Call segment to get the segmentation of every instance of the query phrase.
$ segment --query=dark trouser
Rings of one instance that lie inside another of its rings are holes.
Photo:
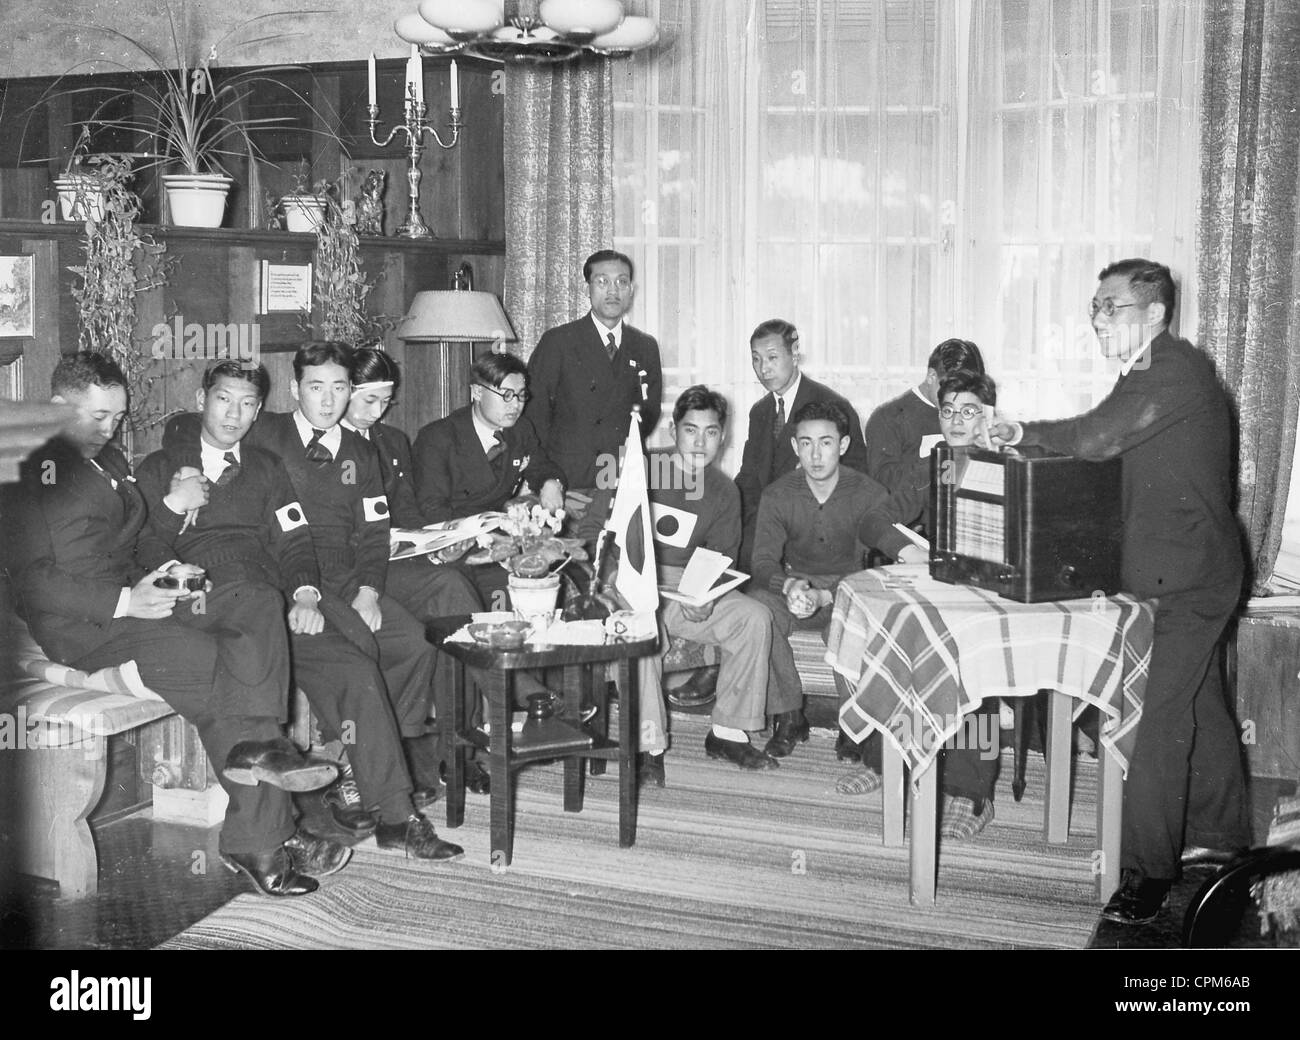
[[[987,699],[973,712],[963,718],[963,728],[946,742],[934,767],[940,769],[941,788],[944,794],[978,801],[992,798],[998,771],[999,729],[999,702],[995,699]],[[864,767],[878,774],[882,772],[883,738],[879,730],[873,730],[861,743],[861,760]],[[841,707],[850,693],[847,682],[837,672],[834,677]],[[978,746],[984,737],[989,737],[987,748]]]
[[[337,599],[326,594],[320,605],[326,619],[325,631],[315,635],[290,635],[295,681],[308,698],[326,740],[339,740],[345,745],[365,807],[379,809],[384,822],[398,822],[410,816],[412,785],[402,753],[399,729],[379,665],[377,642],[355,611]]]
[[[295,830],[290,794],[265,783],[254,787],[229,783],[221,773],[232,746],[244,740],[270,740],[283,735],[280,725],[287,711],[288,661],[282,597],[272,586],[240,581],[209,592],[202,601],[179,602],[171,619],[153,620],[122,618],[111,621],[109,639],[70,664],[78,669],[93,670],[134,660],[144,683],[194,726],[230,801],[219,841],[223,852],[240,854],[265,851],[282,844]]]
[[[1220,639],[1237,605],[1239,588],[1235,584],[1159,595],[1151,667],[1125,792],[1122,832],[1122,868],[1140,870],[1147,878],[1176,879],[1183,844],[1232,849],[1251,844],[1239,735],[1226,704],[1222,680]]]

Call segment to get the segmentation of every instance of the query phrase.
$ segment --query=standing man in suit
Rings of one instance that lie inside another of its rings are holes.
[[[982,376],[985,370],[981,353],[974,343],[959,339],[948,339],[936,346],[929,356],[926,375],[921,384],[876,408],[867,421],[865,435],[867,458],[864,472],[894,493],[928,489],[929,483],[931,448],[943,439],[938,414],[938,394],[940,383],[948,376],[960,370],[967,370]]]
[[[613,250],[599,250],[588,258],[582,270],[592,308],[585,317],[544,332],[527,365],[533,401],[527,417],[546,456],[558,467],[569,490],[568,511],[578,517],[585,509],[602,472],[608,487],[616,480],[619,451],[627,436],[632,408],[640,408],[642,437],[646,437],[659,421],[663,383],[657,340],[624,322],[635,296],[634,270],[631,258]]]
[[[846,399],[828,387],[802,375],[800,368],[801,356],[798,330],[789,322],[782,319],[770,319],[757,326],[750,338],[751,360],[756,376],[768,392],[750,409],[748,435],[743,451],[741,468],[735,479],[741,495],[743,532],[738,565],[741,570],[749,571],[762,490],[776,479],[797,469],[800,462],[792,446],[794,439],[790,419],[796,411],[812,401],[829,401],[839,405],[849,420],[849,445],[840,464],[865,473],[866,456],[861,423],[856,412]]]
[[[1243,563],[1240,535],[1232,509],[1232,417],[1211,361],[1191,343],[1169,334],[1176,292],[1169,268],[1146,259],[1128,259],[1104,268],[1089,309],[1102,354],[1123,363],[1114,389],[1096,408],[1073,419],[1053,422],[997,423],[991,431],[996,443],[1037,445],[1089,460],[1122,457],[1122,581],[1124,590],[1142,598],[1158,597],[1151,667],[1125,794],[1122,830],[1122,882],[1102,913],[1105,918],[1123,924],[1143,923],[1158,916],[1181,866],[1227,858],[1250,842],[1240,743],[1223,694],[1220,641],[1242,593]]]
[[[527,366],[516,356],[506,353],[491,353],[476,359],[471,370],[471,403],[425,426],[416,437],[414,471],[417,503],[426,522],[442,522],[489,511],[502,511],[524,484],[537,493],[542,506],[553,513],[565,506],[565,487],[561,470],[542,451],[531,424],[519,421],[530,398]],[[473,576],[485,603],[492,603],[506,592],[506,572],[500,567],[474,567]]]
[[[77,422],[27,460],[17,492],[15,516],[5,526],[18,608],[41,647],[55,661],[86,671],[132,663],[141,681],[195,726],[230,798],[219,844],[224,863],[248,876],[263,894],[283,897],[307,894],[319,887],[309,873],[331,873],[346,863],[348,851],[296,829],[289,790],[312,790],[333,780],[334,766],[306,761],[280,732],[287,706],[289,660],[280,599],[274,588],[252,583],[207,590],[199,602],[184,588],[155,585],[177,561],[171,560],[144,574],[135,561],[136,540],[146,522],[146,504],[122,454],[110,443],[127,410],[127,380],[118,365],[102,354],[87,351],[61,360],[52,375],[52,401],[75,407]],[[168,475],[167,501],[184,510],[205,505],[208,493],[201,475],[183,478],[173,470]]]

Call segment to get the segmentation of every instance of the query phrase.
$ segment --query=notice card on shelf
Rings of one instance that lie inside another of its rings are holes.
[[[676,590],[660,586],[660,592],[664,597],[693,606],[701,606],[719,597],[744,582],[749,576],[730,568],[731,558],[711,550],[697,547],[684,570]]]

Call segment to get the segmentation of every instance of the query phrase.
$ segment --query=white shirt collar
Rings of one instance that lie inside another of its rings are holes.
[[[355,426],[345,417],[339,425],[348,429],[356,433],[365,439],[370,441],[370,429],[363,430]]]
[[[339,423],[327,430],[318,442],[337,457],[342,439],[342,429]],[[303,415],[300,410],[295,410],[293,417],[303,448],[311,441],[313,428]]]
[[[591,319],[598,331],[600,340],[603,345],[607,345],[608,341],[608,334],[613,333],[615,341],[616,347],[621,347],[621,342],[623,335],[624,321],[620,318],[619,322],[612,329],[607,327],[600,322],[592,311],[590,314]]]
[[[1153,340],[1148,340],[1143,346],[1126,360],[1121,366],[1120,372],[1121,376],[1127,376],[1138,364],[1142,360],[1143,356],[1149,353]]]
[[[919,387],[913,386],[912,391],[923,403],[932,408],[937,408],[937,406],[926,397]]]
[[[802,373],[800,369],[796,369],[796,375],[794,380],[783,394],[773,394],[774,398],[779,397],[784,401],[785,411],[787,421],[791,418],[794,401],[801,383],[802,377]]]
[[[485,452],[491,449],[496,443],[496,430],[481,419],[475,409],[471,405],[471,416],[474,429]],[[501,441],[504,443],[504,433]]]
[[[201,466],[205,477],[210,481],[216,481],[228,466],[225,457],[227,452],[233,453],[237,463],[241,461],[240,444],[228,449],[223,449],[209,445],[200,434],[200,444]]]

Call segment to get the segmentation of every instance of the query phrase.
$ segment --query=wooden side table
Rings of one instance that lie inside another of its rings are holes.
[[[465,817],[465,749],[482,744],[468,733],[465,709],[466,667],[479,668],[485,676],[491,739],[489,744],[491,861],[494,867],[511,864],[513,851],[514,800],[511,772],[529,762],[564,757],[564,809],[579,813],[583,807],[585,761],[592,760],[592,773],[603,772],[606,761],[615,760],[619,763],[619,845],[627,848],[634,843],[636,830],[637,672],[628,662],[658,650],[658,638],[598,645],[561,645],[504,650],[450,641],[448,637],[470,621],[468,615],[434,619],[427,623],[428,638],[456,661],[452,694],[448,711],[440,712],[439,728],[445,746],[450,748],[446,795],[448,828],[461,827]],[[593,745],[570,750],[531,750],[518,746],[511,727],[515,701],[516,671],[562,668],[566,719],[576,720],[584,703],[599,705],[600,731],[592,731]],[[594,679],[593,667],[616,661],[619,716],[617,740],[608,737],[608,695],[605,682]]]
[[[1251,777],[1294,780],[1300,777],[1300,609],[1285,611],[1269,610],[1267,598],[1248,602],[1237,623],[1235,638],[1229,641],[1228,664],[1229,688],[1235,699],[1237,721],[1241,728]]]

